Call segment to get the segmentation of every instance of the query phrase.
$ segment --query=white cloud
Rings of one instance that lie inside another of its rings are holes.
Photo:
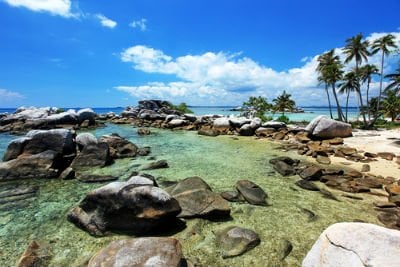
[[[147,27],[147,20],[143,18],[139,20],[135,20],[130,23],[129,26],[133,28],[137,28],[141,31],[146,31]]]
[[[111,28],[111,29],[116,27],[117,26],[117,22],[114,21],[108,18],[102,14],[96,14],[95,16],[100,22],[102,26],[109,28]]]
[[[1,89],[0,87],[0,103],[3,102],[13,101],[16,100],[26,98],[23,95],[17,92],[10,91],[5,89]]]
[[[260,95],[266,97],[270,101],[284,90],[290,93],[299,105],[326,105],[327,100],[323,88],[318,85],[316,69],[318,55],[311,57],[306,57],[301,61],[305,63],[300,67],[280,72],[258,63],[251,59],[240,54],[233,54],[208,52],[200,55],[185,55],[174,58],[159,50],[147,46],[137,45],[124,50],[120,55],[122,61],[131,63],[135,70],[151,73],[172,75],[176,77],[176,81],[167,83],[163,82],[151,82],[135,86],[126,85],[114,87],[118,90],[126,92],[137,98],[161,98],[175,101],[184,101],[191,104],[238,104],[251,95]],[[375,64],[379,67],[380,55],[373,55],[368,62]],[[367,39],[372,41],[384,34],[371,34]],[[376,92],[376,85],[374,82],[371,86],[371,93]],[[397,37],[400,46],[400,33],[394,33]],[[335,51],[343,58],[340,48]],[[390,65],[390,60],[388,60],[386,70]]]
[[[53,15],[57,15],[65,17],[75,17],[79,15],[71,13],[71,0],[3,0],[8,4],[14,7],[24,7],[36,12],[48,12]]]

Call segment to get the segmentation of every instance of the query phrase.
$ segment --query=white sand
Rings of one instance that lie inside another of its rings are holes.
[[[383,130],[379,131],[371,130],[361,130],[353,131],[353,137],[345,138],[344,140],[344,144],[362,151],[375,153],[382,152],[391,152],[396,154],[396,156],[400,156],[400,129],[396,129],[392,130]],[[371,169],[370,173],[377,175],[390,176],[400,179],[400,165],[396,163],[396,157],[392,162],[384,159],[378,158],[378,161],[367,163],[370,165]],[[357,170],[361,170],[363,163],[358,163],[346,160],[346,159],[338,157],[330,157],[333,164],[342,164],[342,162],[351,163],[349,166]]]

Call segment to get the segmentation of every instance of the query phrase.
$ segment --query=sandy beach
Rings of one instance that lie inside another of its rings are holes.
[[[357,150],[361,150],[365,152],[377,153],[382,152],[392,152],[398,157],[400,157],[400,129],[393,129],[391,130],[353,130],[353,136],[348,138],[344,138],[344,144],[348,146],[356,148]],[[377,158],[377,161],[371,162],[369,164],[371,168],[370,172],[376,175],[389,176],[399,179],[400,177],[400,164],[396,163],[397,159],[395,158],[391,161],[386,160],[381,158]],[[352,162],[340,157],[331,157],[332,164],[352,164],[350,166],[360,171],[363,163]]]

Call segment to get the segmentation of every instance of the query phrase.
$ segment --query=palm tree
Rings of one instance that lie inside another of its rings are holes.
[[[359,74],[359,67],[363,60],[368,61],[368,57],[370,54],[368,50],[369,43],[367,40],[363,41],[362,39],[363,37],[361,33],[346,40],[346,44],[343,51],[346,56],[345,63],[348,63],[354,59],[356,64],[355,67],[355,72]],[[360,111],[363,111],[363,102],[362,98],[361,89],[359,85],[357,91],[359,98],[360,107]],[[364,124],[364,127],[367,127],[366,117],[364,112],[362,112]],[[360,83],[360,79],[358,77],[357,82]]]
[[[286,109],[291,110],[293,110],[295,106],[296,105],[294,100],[291,99],[291,95],[286,93],[285,89],[282,94],[277,97],[278,98],[273,99],[274,104],[275,103],[274,107],[275,111],[279,111],[282,112],[283,117]]]
[[[394,73],[386,75],[385,78],[389,78],[391,82],[386,88],[385,91],[387,90],[391,90],[393,89],[398,95],[400,92],[400,61],[399,63],[399,67],[396,69]]]
[[[326,78],[327,83],[331,86],[332,92],[337,106],[338,120],[343,121],[343,113],[337,96],[336,89],[336,83],[342,79],[343,74],[342,65],[339,60],[339,62],[338,63],[332,64],[328,66],[323,70],[323,74]]]
[[[385,113],[385,115],[390,116],[392,121],[394,121],[396,117],[400,112],[400,96],[398,96],[395,90],[390,90],[390,89],[385,91],[386,96],[385,97],[382,103],[383,110]]]
[[[325,85],[325,91],[327,95],[327,97],[331,119],[333,119],[330,97],[328,90],[328,86],[327,79],[326,75],[324,75],[324,68],[329,65],[339,60],[339,57],[334,55],[335,49],[330,50],[330,51],[323,54],[318,57],[317,62],[318,60],[318,65],[316,69],[320,74],[318,78],[318,80],[321,84],[323,82]]]
[[[372,45],[371,47],[372,49],[371,53],[374,54],[378,53],[380,50],[382,53],[381,60],[380,79],[380,83],[378,101],[378,110],[379,110],[382,91],[383,71],[384,61],[385,55],[388,56],[390,52],[389,50],[390,46],[392,48],[397,48],[397,46],[395,43],[395,36],[391,34],[387,34],[387,35],[375,40]]]
[[[351,92],[355,92],[360,89],[358,89],[359,84],[357,81],[358,78],[356,72],[354,71],[349,71],[351,72],[346,73],[343,78],[343,82],[339,87],[339,93],[343,94],[345,93],[347,94],[346,103],[345,120],[347,123],[348,119],[348,105],[349,97]]]
[[[331,115],[331,119],[334,116],[332,116],[330,100],[328,89],[329,85],[333,86],[332,87],[332,92],[337,106],[338,120],[342,120],[343,115],[337,96],[335,87],[335,83],[341,79],[342,70],[341,72],[342,65],[339,56],[335,55],[335,48],[318,57],[318,61],[319,63],[316,70],[320,73],[318,80],[325,83],[325,90],[327,94],[328,101]]]
[[[370,115],[371,115],[369,103],[369,94],[370,84],[372,79],[372,75],[377,74],[378,74],[378,70],[379,71],[376,65],[371,64],[367,64],[360,68],[360,72],[361,78],[363,83],[367,82],[366,102],[368,111],[368,121],[372,120]]]

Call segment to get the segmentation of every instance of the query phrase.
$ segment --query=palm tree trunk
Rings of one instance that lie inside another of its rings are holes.
[[[378,97],[377,110],[379,113],[380,105],[381,98],[382,92],[383,75],[384,56],[384,51],[382,51],[381,65],[380,82],[379,93]]]
[[[328,84],[325,83],[325,89],[327,96],[329,108],[330,114],[331,119],[333,119],[332,109],[331,107],[330,96],[328,90]]]
[[[367,125],[365,113],[363,110],[363,102],[361,93],[361,89],[358,89],[357,92],[359,97],[360,105],[360,110],[362,114],[363,118],[364,126],[365,129],[367,126]]]
[[[350,90],[347,91],[346,106],[345,121],[348,122],[348,103],[350,94]]]
[[[368,115],[368,121],[369,123],[371,119],[369,100],[369,93],[371,78],[368,78],[367,85],[367,90],[366,99],[367,103]]]
[[[343,121],[343,114],[338,100],[336,92],[335,85],[336,84],[332,83],[332,90],[336,103],[337,107],[338,119],[339,121]]]

